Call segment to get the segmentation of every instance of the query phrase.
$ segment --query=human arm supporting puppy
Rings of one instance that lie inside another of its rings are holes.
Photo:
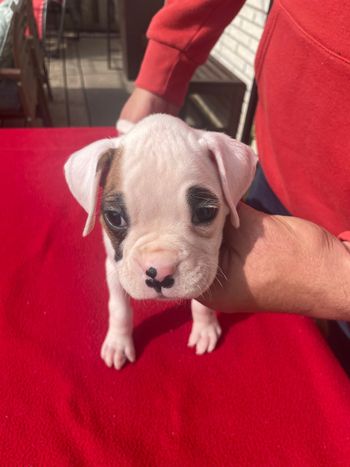
[[[221,285],[215,281],[207,293],[199,299],[204,304],[227,312],[240,311],[269,311],[297,313],[316,318],[350,320],[350,255],[349,242],[343,242],[317,225],[299,218],[269,215],[259,212],[241,202],[238,208],[240,227],[236,230],[227,222],[225,229],[219,264],[227,280],[221,280]]]
[[[148,44],[142,63],[140,71],[135,83],[136,87],[124,106],[119,117],[122,120],[127,120],[135,123],[148,115],[156,113],[167,113],[173,115],[177,115],[184,101],[191,78],[197,67],[204,63],[214,45],[224,30],[228,26],[244,4],[244,0],[193,0],[189,1],[177,0],[167,1],[153,18],[147,32]]]

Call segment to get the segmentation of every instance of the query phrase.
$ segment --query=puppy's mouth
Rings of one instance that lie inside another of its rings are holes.
[[[164,290],[168,289],[172,287],[174,283],[174,279],[170,276],[166,276],[162,281],[160,281],[155,278],[146,277],[145,282],[146,286],[152,289],[156,292],[156,299],[165,300],[170,299],[165,295],[164,294]]]
[[[153,277],[148,277],[145,279],[145,283],[148,287],[153,288],[156,292],[161,293],[162,293],[165,288],[171,288],[174,284],[175,281],[173,277],[169,276],[167,276],[161,281],[160,281]]]
[[[164,295],[162,294],[164,293],[160,293],[156,295],[155,298],[156,300],[167,301],[167,300],[171,300],[171,298],[167,297]]]

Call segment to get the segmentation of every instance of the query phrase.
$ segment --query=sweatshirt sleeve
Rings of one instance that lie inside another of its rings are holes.
[[[136,86],[150,91],[177,105],[181,106],[185,97],[189,82],[196,68],[205,62],[211,50],[227,25],[231,22],[243,4],[245,0],[168,0],[163,8],[153,18],[147,32],[149,41],[139,74],[136,81]]]
[[[338,235],[338,237],[340,240],[350,242],[350,231],[345,231]]]

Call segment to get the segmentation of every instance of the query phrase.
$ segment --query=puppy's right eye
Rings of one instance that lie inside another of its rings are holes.
[[[106,222],[109,227],[115,230],[123,229],[127,227],[127,223],[125,219],[120,212],[109,210],[105,211],[104,211],[103,215]]]
[[[187,201],[189,205],[191,214],[191,220],[192,224],[198,226],[202,225],[203,226],[208,225],[214,220],[217,215],[219,211],[219,199],[213,192],[206,188],[201,186],[194,185],[189,188],[187,192]]]
[[[199,207],[197,208],[196,208],[192,216],[192,223],[196,225],[205,224],[209,223],[216,217],[218,210],[218,208],[214,207]]]

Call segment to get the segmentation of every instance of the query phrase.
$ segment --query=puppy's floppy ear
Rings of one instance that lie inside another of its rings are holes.
[[[234,227],[239,227],[239,219],[236,207],[238,203],[249,187],[254,177],[257,161],[257,157],[250,147],[222,133],[201,131],[201,136],[199,143],[207,148],[214,159],[217,166],[222,188],[227,203],[231,212],[231,222]]]
[[[65,164],[64,169],[66,181],[72,194],[88,214],[88,217],[83,232],[83,236],[87,235],[92,231],[95,221],[95,215],[99,186],[110,166],[117,148],[119,147],[119,138],[107,139],[97,141],[72,154]]]

